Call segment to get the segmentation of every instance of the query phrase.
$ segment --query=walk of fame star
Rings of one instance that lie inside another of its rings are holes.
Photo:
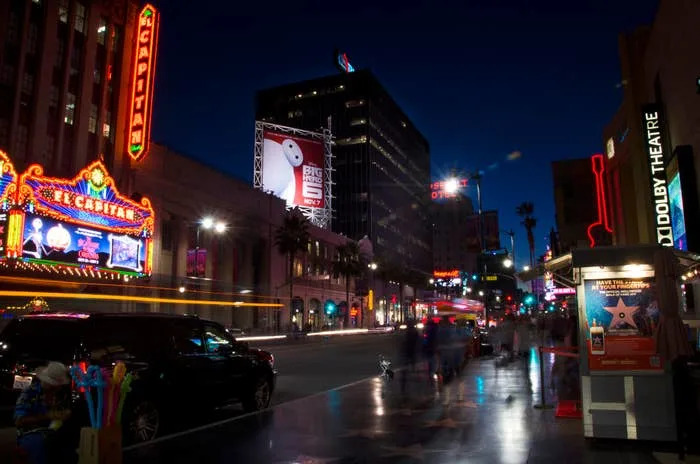
[[[636,329],[637,329],[636,323],[634,322],[633,313],[638,310],[639,306],[626,306],[622,298],[620,296],[616,306],[608,307],[603,308],[614,316],[609,326],[611,329],[617,328],[619,323],[622,322]]]

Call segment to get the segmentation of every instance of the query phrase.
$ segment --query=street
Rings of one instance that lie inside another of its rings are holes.
[[[379,372],[378,357],[380,353],[394,359],[399,336],[394,334],[380,335],[364,335],[338,336],[326,338],[319,337],[297,340],[289,340],[282,343],[265,343],[251,342],[251,346],[259,347],[271,351],[275,357],[275,368],[279,371],[276,389],[272,399],[272,406],[312,395],[365,379]],[[166,424],[167,433],[176,433],[185,429],[223,420],[240,415],[243,411],[236,405],[211,412],[183,424]],[[6,420],[0,430],[0,462],[3,462],[4,451],[14,447],[15,435],[14,427],[9,427]]]

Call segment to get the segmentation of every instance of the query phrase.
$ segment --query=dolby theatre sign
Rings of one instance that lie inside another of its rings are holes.
[[[665,168],[664,151],[666,145],[664,141],[664,125],[660,104],[650,104],[643,107],[643,126],[642,131],[647,153],[647,160],[650,176],[651,197],[653,201],[657,243],[661,245],[670,247],[674,247],[667,181]]]

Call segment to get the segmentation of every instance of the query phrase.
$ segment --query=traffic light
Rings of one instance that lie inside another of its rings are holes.
[[[337,310],[337,305],[331,300],[327,300],[325,303],[325,312],[327,316],[332,317],[336,314]]]
[[[477,281],[478,279],[478,275],[476,274],[472,274],[472,279],[473,281]]]
[[[523,301],[524,304],[530,306],[530,305],[534,305],[536,301],[534,295],[528,293],[524,296]]]
[[[512,297],[511,295],[507,295],[506,297],[506,301],[510,303],[512,301]]]

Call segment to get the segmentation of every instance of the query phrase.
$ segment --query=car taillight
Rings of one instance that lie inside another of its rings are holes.
[[[267,362],[272,368],[274,365],[274,357],[271,353],[263,351],[259,351],[259,357],[263,360]]]

